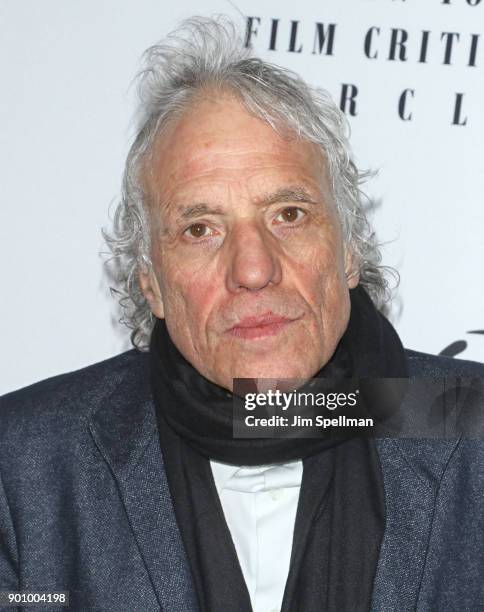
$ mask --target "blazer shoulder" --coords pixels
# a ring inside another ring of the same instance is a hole
[[[480,377],[484,378],[484,364],[477,362],[449,357],[424,353],[408,349],[405,349],[410,377],[424,377],[435,378],[453,376],[470,377],[468,378]]]
[[[75,371],[55,376],[33,384],[0,397],[0,422],[4,425],[12,419],[18,422],[27,420],[32,417],[36,419],[60,416],[73,413],[78,417],[83,416],[87,418],[97,407],[120,383],[129,372],[136,377],[146,366],[148,354],[134,349]]]

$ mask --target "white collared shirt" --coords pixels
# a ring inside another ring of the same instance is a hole
[[[294,527],[303,469],[302,460],[288,463],[253,467],[244,467],[210,461],[215,483],[232,537],[251,600],[253,612],[280,612],[289,568]]]

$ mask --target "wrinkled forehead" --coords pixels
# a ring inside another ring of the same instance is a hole
[[[195,99],[186,109],[183,114],[165,125],[157,137],[143,165],[142,182],[150,202],[160,204],[197,182],[208,183],[223,180],[241,183],[250,181],[256,174],[260,177],[266,175],[287,175],[288,180],[311,183],[327,195],[331,192],[326,161],[320,147],[301,138],[292,130],[276,130],[263,120],[249,113],[238,99],[233,96],[224,95],[218,99],[212,96]]]

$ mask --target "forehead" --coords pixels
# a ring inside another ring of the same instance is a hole
[[[327,187],[326,165],[318,147],[288,133],[280,134],[262,120],[250,114],[237,99],[229,95],[216,96],[195,100],[179,119],[166,126],[155,143],[149,165],[145,168],[144,177],[150,199],[162,203],[190,190],[221,186],[238,186],[256,191],[267,182],[289,181],[305,183],[307,187],[319,190]]]

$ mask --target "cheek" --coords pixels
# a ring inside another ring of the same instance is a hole
[[[291,274],[300,294],[308,305],[312,315],[310,326],[314,335],[339,335],[340,327],[344,325],[347,318],[348,291],[344,269],[344,263],[337,246],[330,243],[324,246],[320,244],[310,249],[305,249],[304,256],[293,262]]]
[[[216,299],[217,285],[208,267],[196,269],[175,263],[166,266],[161,276],[161,284],[165,307],[165,317],[178,327],[189,326],[191,330],[196,332],[207,318]]]
[[[292,274],[302,288],[306,287],[309,293],[313,294],[322,298],[326,293],[331,292],[338,291],[345,286],[345,281],[344,262],[337,245],[329,242],[324,245],[319,244],[315,245],[311,248],[306,244],[306,248],[300,250],[298,257],[292,260]]]

